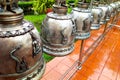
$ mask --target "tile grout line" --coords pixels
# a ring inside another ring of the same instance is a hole
[[[51,69],[42,77],[44,78],[49,72],[53,70],[55,71],[57,71],[53,69],[57,66],[53,66],[55,67],[51,67]],[[65,58],[61,60],[58,64],[60,64]],[[56,65],[57,65],[57,64],[56,63]],[[47,66],[47,65],[46,64],[46,66]]]

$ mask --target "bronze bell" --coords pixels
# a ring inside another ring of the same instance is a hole
[[[108,16],[106,17],[106,21],[109,21],[112,16],[113,18],[113,15],[114,11],[112,6],[108,5],[106,5],[108,8]]]
[[[120,7],[120,1],[117,1],[118,5],[119,9]]]
[[[36,29],[33,25],[33,24],[25,20],[23,20],[23,11],[22,9],[18,7],[17,2],[18,4],[18,0],[10,0],[12,1],[5,0],[1,0],[0,3],[0,39],[0,80],[38,80],[42,75],[45,69],[45,64],[42,55],[42,45],[41,40],[39,34]]]
[[[71,13],[73,16],[74,22],[75,20],[76,28],[76,34],[75,32],[76,39],[85,39],[90,37],[90,29],[92,21],[92,15],[90,10],[86,8],[88,8],[88,3],[84,3],[80,2],[78,4],[79,6],[75,8],[74,7]]]
[[[74,48],[74,43],[73,45],[74,41],[75,25],[73,19],[72,21],[72,16],[67,14],[67,10],[66,1],[64,0],[56,0],[54,5],[53,6],[53,12],[48,13],[42,24],[41,29],[41,33],[43,44],[43,51],[47,53],[48,54],[55,56],[64,56],[71,53],[72,52]]]
[[[100,7],[103,11],[102,10],[102,15],[101,19],[100,24],[104,24],[108,21],[105,19],[107,19],[109,11],[109,9],[106,4],[105,6],[105,3],[102,3],[100,4],[99,5],[99,9]]]
[[[102,15],[102,9],[100,8],[94,7],[96,8],[92,8],[93,20],[91,27],[91,29],[99,29],[100,27],[100,22]]]
[[[119,13],[120,11],[120,1],[115,2],[118,4],[118,9],[117,9]]]
[[[118,2],[114,2],[116,9],[116,10],[117,15],[120,11],[120,3]]]
[[[117,13],[117,8],[115,3],[111,3],[110,6],[112,6],[113,10],[112,16],[115,16]]]
[[[93,21],[91,27],[91,29],[99,29],[100,27],[100,21],[102,16],[102,12],[103,10],[102,9],[98,7],[99,2],[97,1],[95,1],[92,6],[93,6],[91,10],[93,17]]]

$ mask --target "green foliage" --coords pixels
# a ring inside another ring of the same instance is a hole
[[[27,7],[32,6],[34,2],[32,1],[27,2],[23,1],[19,1],[18,5],[21,7]]]
[[[79,2],[80,1],[84,1],[82,0],[67,0],[67,3],[75,3],[75,4]],[[86,2],[90,2],[92,0],[85,0]]]
[[[84,0],[85,2],[91,2],[91,0]],[[79,1],[83,1],[83,0],[79,0]]]
[[[72,9],[73,8],[68,8],[68,13],[71,13]]]
[[[76,7],[78,4],[78,2],[82,2],[83,0],[65,0],[67,1],[67,5],[68,4],[71,6]],[[83,1],[89,3],[92,1],[90,0],[85,0]]]
[[[74,3],[75,0],[67,0],[67,3]]]
[[[90,0],[86,0],[86,2],[90,3],[92,1]]]
[[[47,8],[51,8],[54,2],[54,0],[34,0],[33,7],[34,13],[37,14],[46,13]]]
[[[35,1],[19,1],[18,6],[19,4],[19,8],[20,6],[24,11],[25,14],[28,13],[32,12],[32,6],[34,2]]]
[[[75,0],[74,4],[75,4],[76,7],[77,5],[79,1],[80,0]]]
[[[48,55],[44,53],[44,57],[46,62],[48,62],[54,58],[53,56]]]
[[[72,5],[75,7],[76,5],[77,7],[77,5],[79,1],[80,0],[66,0],[67,4]]]

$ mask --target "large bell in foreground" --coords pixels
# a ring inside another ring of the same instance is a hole
[[[41,27],[41,33],[43,44],[43,51],[47,53],[48,54],[55,56],[64,56],[71,53],[73,51],[74,47],[73,42],[74,44],[74,40],[75,26],[74,21],[72,19],[71,15],[67,15],[67,8],[65,0],[60,0],[62,1],[56,0],[55,4],[53,6],[53,12],[48,13],[46,18],[44,20]]]
[[[41,40],[39,36],[39,34],[36,29],[33,25],[33,24],[25,20],[23,20],[23,10],[17,6],[17,1],[13,0],[12,2],[7,1],[7,2],[0,1],[0,7],[1,5],[0,12],[0,80],[39,80],[43,73],[45,68],[45,64],[42,55],[42,51],[41,44],[42,46]]]
[[[79,8],[78,7],[74,8],[73,9],[71,13],[75,22],[76,26],[76,34],[75,32],[76,39],[85,39],[90,37],[90,30],[92,19],[92,15],[90,10],[86,8],[88,8],[88,3],[85,3],[79,2],[79,6],[78,4]]]

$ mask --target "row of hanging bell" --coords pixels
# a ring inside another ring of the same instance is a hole
[[[39,80],[40,78],[44,72],[45,68],[45,64],[44,60],[42,56],[42,45],[41,40],[39,34],[36,29],[33,25],[33,24],[25,20],[23,20],[24,14],[23,16],[23,11],[22,9],[18,7],[18,0],[14,0],[11,2],[3,0],[4,1],[0,1],[0,80]]]
[[[78,39],[86,39],[90,37],[90,30],[93,29],[98,29],[100,28],[100,24],[105,24],[109,19],[110,21],[111,14],[114,14],[113,7],[109,6],[104,5],[106,4],[95,5],[92,9],[87,8],[89,7],[89,3],[79,2],[78,5],[79,7],[73,9],[70,15],[68,13],[67,15],[67,10],[66,1],[64,0],[56,0],[54,5],[53,6],[53,12],[48,13],[47,16],[44,20],[41,27],[41,35],[43,43],[43,51],[47,53],[48,54],[55,56],[64,56],[70,54],[74,49],[74,42],[75,38]]]

